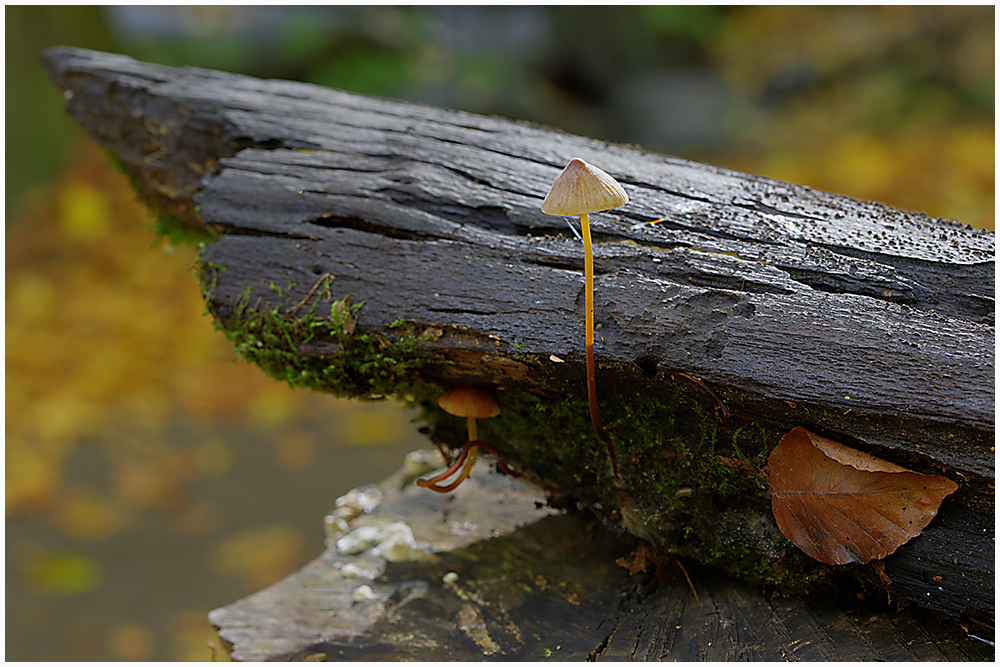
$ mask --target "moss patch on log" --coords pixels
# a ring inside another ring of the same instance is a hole
[[[293,387],[305,388],[338,396],[373,400],[393,396],[410,381],[414,371],[433,361],[416,354],[416,343],[434,335],[417,333],[415,327],[396,325],[390,327],[391,335],[357,331],[356,322],[364,303],[352,304],[349,297],[334,299],[329,282],[321,280],[317,285],[314,301],[306,308],[305,302],[291,305],[287,293],[294,285],[283,288],[271,283],[269,288],[274,300],[252,299],[252,290],[249,286],[232,305],[232,318],[225,324],[214,318],[215,325],[234,347],[237,357],[258,366],[268,375]],[[226,269],[203,262],[198,268],[206,305],[210,300],[218,272]]]
[[[782,535],[772,519],[764,472],[767,455],[781,434],[763,425],[733,418],[721,422],[678,386],[665,398],[643,393],[613,393],[601,401],[601,413],[609,416],[608,429],[617,445],[624,480],[659,551],[714,566],[755,584],[797,592],[808,591],[827,577],[827,569],[805,556]],[[438,410],[435,400],[445,389],[419,372],[429,363],[443,363],[420,355],[416,343],[436,335],[399,320],[380,332],[356,328],[363,306],[332,295],[329,281],[320,280],[304,301],[292,305],[287,294],[295,285],[269,285],[267,301],[248,288],[231,306],[232,316],[225,325],[215,322],[243,360],[256,364],[270,376],[291,385],[340,396],[367,399],[398,397],[421,408],[421,419],[446,442],[464,443],[465,421]],[[531,476],[559,496],[581,500],[611,523],[617,522],[617,493],[603,444],[594,433],[584,395],[542,396],[526,390],[510,389],[494,393],[502,408],[499,417],[479,421],[480,437],[498,449],[508,461],[529,467]],[[208,304],[220,267],[202,264],[199,271]]]
[[[659,551],[720,568],[744,580],[772,589],[806,593],[828,577],[828,569],[801,553],[779,531],[772,518],[764,468],[767,455],[782,434],[756,423],[718,422],[700,404],[678,388],[666,399],[642,393],[613,395],[601,400],[601,412],[611,417],[607,426],[618,448],[622,474]],[[541,482],[585,500],[604,517],[617,523],[617,495],[603,443],[594,435],[585,396],[544,397],[528,391],[505,391],[496,395],[502,411],[498,417],[479,421],[479,437],[498,448],[508,462],[526,465]],[[426,400],[422,417],[439,433],[454,433],[459,440],[465,421],[447,415]]]

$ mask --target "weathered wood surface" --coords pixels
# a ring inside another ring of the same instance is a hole
[[[558,512],[544,506],[545,496],[533,487],[478,465],[469,482],[447,497],[414,486],[405,468],[384,482],[349,492],[340,504],[351,505],[359,495],[368,509],[332,538],[330,547],[316,560],[277,584],[210,613],[210,619],[235,660],[502,660],[860,661],[879,660],[993,660],[994,649],[966,635],[958,626],[912,606],[848,603],[823,597],[768,597],[715,572],[686,563],[690,585],[677,565],[665,569],[662,584],[652,570],[631,574],[616,562],[643,549],[641,540],[617,536],[584,515]],[[389,562],[369,549],[357,554],[339,553],[336,539],[368,526],[382,528],[404,520],[411,528],[417,553],[411,560]],[[370,597],[355,593],[362,585],[371,588]]]
[[[286,296],[295,304],[326,274],[339,294],[365,303],[357,330],[389,335],[393,322],[404,321],[441,330],[438,340],[421,342],[421,354],[454,363],[415,370],[412,381],[484,383],[557,395],[583,391],[582,250],[562,219],[541,214],[538,206],[556,174],[571,157],[582,157],[617,177],[632,198],[626,207],[591,218],[596,244],[599,391],[669,396],[676,387],[702,391],[684,377],[698,377],[723,400],[732,416],[721,442],[750,421],[786,431],[797,424],[924,472],[944,472],[963,485],[927,530],[885,562],[895,591],[952,617],[993,618],[994,545],[994,235],[920,214],[499,119],[371,98],[291,82],[259,80],[220,72],[152,66],[121,56],[63,48],[47,52],[44,60],[54,81],[65,91],[67,110],[123,163],[156,207],[194,227],[205,225],[224,234],[204,252],[205,260],[227,268],[215,276],[209,307],[225,325],[239,319],[234,305],[248,286],[253,300],[274,300],[269,284],[296,284]],[[300,355],[322,357],[334,349],[320,340],[299,348]],[[549,468],[544,475],[560,484],[570,479]]]
[[[872,420],[907,421],[909,431],[952,436],[923,442],[891,432],[884,444],[930,457],[963,472],[992,477],[994,413],[994,234],[882,205],[492,118],[383,100],[285,81],[263,81],[216,71],[163,68],[108,54],[61,48],[45,55],[51,76],[66,92],[66,109],[127,166],[152,196],[166,199],[161,208],[196,226],[195,200],[203,222],[226,232],[207,257],[229,269],[216,286],[213,305],[221,311],[250,284],[271,300],[262,284],[296,282],[291,298],[301,298],[324,272],[365,306],[362,328],[382,329],[398,318],[467,331],[465,343],[503,357],[517,353],[559,356],[576,366],[584,356],[580,327],[582,250],[562,219],[540,213],[541,200],[558,171],[575,154],[597,164],[624,183],[632,201],[624,208],[594,217],[600,360],[613,366],[601,372],[609,385],[684,371],[730,391],[729,402],[802,404],[791,420],[810,404],[839,412],[835,417],[812,414],[807,418],[880,445]],[[498,384],[546,379],[509,377],[486,363],[479,372]]]

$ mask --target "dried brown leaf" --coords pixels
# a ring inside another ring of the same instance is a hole
[[[957,489],[957,484],[943,477],[916,473],[796,427],[785,436],[771,454],[768,463],[768,478],[772,496],[772,507],[778,527],[789,539],[810,556],[828,564],[864,563],[885,557],[921,532],[934,517],[943,498]]]
[[[615,563],[619,566],[625,568],[631,576],[640,573],[645,573],[650,564],[655,564],[656,560],[654,551],[645,545],[641,545],[633,552],[623,557],[616,559]]]

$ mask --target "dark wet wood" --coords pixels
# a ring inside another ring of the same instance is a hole
[[[271,587],[212,612],[210,618],[235,660],[607,660],[756,661],[993,660],[993,648],[966,635],[961,627],[911,605],[900,608],[875,599],[865,604],[827,597],[769,597],[717,573],[687,562],[682,568],[666,560],[658,582],[654,565],[633,574],[615,561],[632,558],[644,547],[640,540],[615,535],[586,515],[560,513],[544,507],[544,496],[537,489],[478,465],[468,483],[452,496],[435,495],[408,483],[402,471],[366,493],[381,500],[373,511],[353,520],[347,532],[404,521],[411,525],[416,542],[432,552],[417,560],[389,563],[367,551],[353,556],[339,553],[335,544],[303,569]],[[369,586],[373,597],[356,601],[355,590]]]
[[[194,228],[206,226],[224,233],[203,255],[222,267],[208,305],[221,322],[233,324],[234,303],[247,287],[265,304],[275,296],[268,285],[296,285],[287,295],[293,304],[327,274],[338,293],[365,304],[357,330],[387,334],[397,320],[440,329],[442,337],[422,345],[421,353],[455,363],[421,370],[413,380],[486,383],[566,395],[583,388],[582,251],[563,219],[542,215],[539,205],[555,175],[571,157],[582,157],[617,177],[631,196],[627,207],[591,217],[596,246],[599,389],[664,395],[690,375],[723,400],[731,413],[784,429],[799,425],[925,472],[944,472],[963,485],[924,534],[907,546],[889,570],[895,590],[949,616],[993,617],[994,443],[995,419],[994,234],[924,215],[505,120],[367,97],[291,82],[261,80],[209,70],[164,68],[109,54],[63,48],[47,51],[43,62],[65,95],[67,110],[121,161],[156,209]],[[318,340],[298,349],[300,354],[324,359],[337,354],[336,344]]]

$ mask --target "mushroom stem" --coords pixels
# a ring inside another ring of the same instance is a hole
[[[469,441],[463,448],[455,463],[443,472],[430,479],[420,479],[416,480],[417,485],[441,493],[446,493],[455,489],[467,478],[475,463],[477,456],[477,444],[473,441]],[[441,481],[458,471],[461,466],[461,473],[455,481],[447,485],[440,485]]]
[[[596,375],[594,355],[594,278],[592,245],[588,213],[580,214],[584,248],[585,298],[586,359],[589,404],[591,417],[596,433],[606,444],[616,480],[618,479],[618,470],[616,453],[609,437],[603,427],[599,418],[596,393]]]
[[[467,417],[468,440],[472,442],[477,440],[476,417],[472,416]]]
[[[451,491],[458,487],[469,475],[475,463],[477,456],[477,447],[470,443],[466,445],[468,454],[460,476],[451,484],[444,486],[440,486],[436,485],[429,488],[442,493],[446,493]]]
[[[594,338],[593,255],[588,213],[580,214],[584,247],[585,273],[585,316],[586,338],[586,360],[588,383],[588,394],[591,418],[597,433],[604,439],[605,433],[598,415],[596,396],[596,378],[593,348],[594,344]]]
[[[431,478],[425,479],[420,479],[416,480],[417,485],[423,487],[435,490],[439,490],[438,483],[449,477],[460,469],[467,458],[470,448],[469,442],[462,449],[459,456],[456,459],[454,463],[441,473]]]
[[[596,389],[596,374],[594,354],[594,279],[592,245],[588,213],[580,213],[584,247],[585,271],[585,298],[586,360],[588,395],[590,415],[596,433],[604,443],[610,463],[623,516],[627,512],[628,504],[619,470],[616,448],[601,423],[598,412]]]

